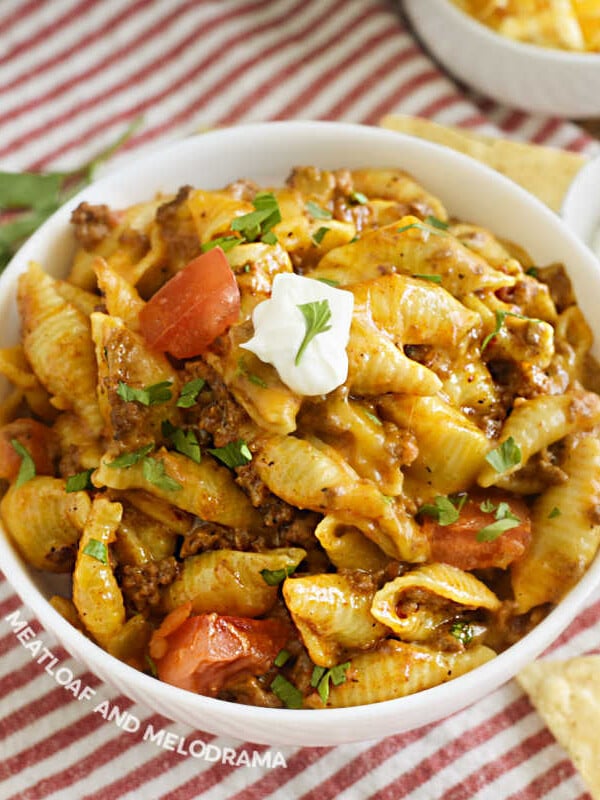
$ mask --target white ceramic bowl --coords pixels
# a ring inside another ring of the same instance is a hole
[[[600,320],[593,314],[594,298],[600,296],[600,270],[590,252],[555,214],[511,181],[466,156],[422,140],[379,129],[334,123],[286,122],[231,128],[194,137],[147,156],[98,181],[61,209],[24,245],[0,280],[0,347],[17,342],[18,322],[15,306],[15,281],[30,259],[38,259],[52,274],[63,276],[73,244],[68,222],[71,210],[83,199],[119,207],[152,197],[157,190],[174,191],[185,182],[211,189],[243,176],[265,183],[283,181],[293,165],[315,165],[323,167],[400,167],[410,171],[430,190],[441,197],[453,215],[491,227],[494,231],[525,246],[539,263],[561,261],[567,264],[583,308],[600,342]],[[596,560],[581,581],[539,626],[507,651],[472,672],[450,682],[415,695],[371,706],[334,710],[293,710],[253,708],[191,694],[143,675],[108,655],[67,623],[46,601],[53,591],[54,579],[26,568],[4,535],[0,535],[0,567],[46,629],[53,632],[65,648],[107,683],[162,714],[205,731],[279,745],[333,745],[351,741],[375,739],[429,723],[470,704],[511,678],[519,669],[538,655],[569,623],[586,598],[600,582],[600,559]]]
[[[595,117],[600,113],[600,54],[570,52],[517,42],[500,35],[468,15],[448,0],[404,0],[405,10],[417,34],[432,55],[456,78],[487,96],[507,105],[532,113],[571,118]]]
[[[562,204],[561,213],[562,217],[575,233],[590,247],[594,250],[598,258],[600,258],[600,156],[597,156],[582,167],[571,184]]]

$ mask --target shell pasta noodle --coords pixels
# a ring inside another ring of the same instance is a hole
[[[70,220],[77,245],[66,281],[53,278],[34,262],[19,277],[17,302],[22,324],[21,341],[0,351],[0,372],[10,385],[0,416],[0,512],[5,530],[21,556],[33,569],[65,574],[70,588],[50,602],[88,638],[128,665],[176,687],[227,701],[275,708],[320,709],[382,702],[436,686],[488,662],[539,623],[584,574],[600,546],[600,373],[591,355],[592,337],[569,283],[566,264],[534,264],[518,245],[450,215],[442,202],[406,172],[393,169],[326,170],[299,165],[281,186],[259,186],[245,178],[221,188],[190,187],[124,209],[80,203]]]

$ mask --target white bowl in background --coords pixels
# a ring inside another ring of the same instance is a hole
[[[600,259],[600,156],[597,156],[584,165],[574,178],[565,196],[561,209],[561,216],[570,227],[594,252]]]
[[[407,170],[443,200],[452,215],[489,227],[499,235],[516,241],[530,251],[536,263],[566,262],[582,307],[596,334],[595,354],[599,356],[600,318],[594,314],[595,298],[600,296],[600,267],[592,255],[556,214],[508,179],[464,155],[422,140],[375,128],[322,122],[277,122],[224,129],[190,138],[141,158],[86,188],[49,219],[20,250],[0,279],[0,347],[17,343],[20,325],[15,308],[16,279],[32,258],[39,261],[55,276],[64,275],[74,246],[69,224],[70,211],[83,199],[117,208],[151,198],[157,191],[172,192],[185,183],[214,189],[242,176],[264,183],[281,183],[294,165],[314,165],[322,167],[399,167]],[[47,602],[54,590],[55,578],[27,568],[0,530],[0,567],[43,626],[92,672],[128,696],[170,718],[211,733],[278,745],[329,745],[380,738],[438,720],[470,704],[500,686],[547,647],[567,625],[600,582],[600,557],[596,560],[576,586],[534,630],[495,659],[450,682],[407,697],[368,706],[322,710],[293,710],[249,707],[200,696],[160,682],[116,660],[66,622]]]
[[[600,53],[579,53],[518,42],[501,35],[470,16],[448,0],[404,0],[405,10],[418,36],[433,56],[456,78],[487,96],[509,106],[532,113],[571,118],[593,117],[600,115]]]

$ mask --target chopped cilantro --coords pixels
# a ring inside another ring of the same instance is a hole
[[[295,572],[296,566],[287,566],[280,569],[274,570],[262,569],[260,573],[264,581],[270,586],[278,585],[284,580]]]
[[[441,526],[447,526],[456,522],[459,518],[459,510],[449,498],[444,496],[436,496],[434,499],[434,504],[425,504],[418,509],[417,514],[423,514],[435,518]]]
[[[469,623],[462,621],[451,624],[450,633],[453,636],[465,646],[471,642],[473,638],[473,628]]]
[[[143,460],[154,448],[154,444],[152,443],[133,451],[125,452],[106,465],[109,467],[114,468],[128,468]]]
[[[66,481],[66,485],[65,489],[67,493],[81,491],[94,488],[94,487],[91,481],[91,476],[95,469],[89,469],[69,476]]]
[[[117,395],[126,402],[136,402],[142,405],[149,406],[166,402],[170,400],[172,396],[171,387],[173,382],[165,381],[147,386],[141,389],[135,388],[130,386],[123,381],[119,381],[117,391]]]
[[[83,549],[83,553],[92,557],[105,565],[108,564],[108,553],[107,546],[105,543],[94,538],[90,538]]]
[[[145,457],[142,463],[142,471],[144,479],[158,488],[165,491],[176,491],[182,488],[181,484],[168,475],[163,462],[159,460],[149,457]]]
[[[331,311],[328,300],[324,300],[305,303],[297,306],[304,317],[306,329],[305,335],[301,343],[295,358],[295,364],[297,367],[305,350],[314,337],[331,329]]]
[[[282,702],[286,708],[295,709],[302,708],[303,702],[302,692],[279,673],[271,683],[270,687],[273,692]]]
[[[313,234],[312,239],[317,245],[321,243],[327,233],[329,232],[330,228],[322,226]]]
[[[205,384],[205,380],[201,378],[196,378],[186,383],[182,388],[176,405],[181,408],[188,408],[194,405],[197,401],[198,396]]]
[[[252,460],[252,455],[245,440],[242,439],[231,442],[223,447],[210,449],[207,451],[228,467],[233,468],[242,466],[248,463]]]
[[[306,209],[311,216],[316,219],[327,220],[332,219],[332,212],[327,209],[323,208],[317,204],[312,201],[308,201],[305,206]]]
[[[18,487],[35,477],[36,473],[36,466],[34,461],[28,450],[16,439],[11,439],[11,444],[13,448],[22,458],[15,485]]]
[[[486,461],[493,467],[495,471],[501,474],[506,472],[513,467],[519,465],[522,457],[520,448],[511,435],[503,442],[495,448],[490,451],[485,457]]]
[[[201,251],[204,253],[216,247],[220,247],[224,252],[228,252],[243,241],[240,238],[235,236],[226,236],[224,237],[220,237],[205,243],[201,247]]]

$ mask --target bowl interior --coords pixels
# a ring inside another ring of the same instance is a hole
[[[596,356],[600,339],[600,319],[594,315],[595,298],[600,294],[600,267],[594,258],[555,214],[509,180],[478,163],[451,150],[410,137],[373,128],[333,123],[293,122],[242,126],[193,137],[140,159],[95,183],[63,207],[24,245],[0,280],[0,347],[17,342],[19,325],[15,307],[16,278],[32,258],[54,275],[64,275],[73,246],[67,223],[72,209],[83,199],[121,207],[150,198],[158,192],[173,192],[186,183],[213,189],[244,176],[265,185],[283,182],[293,166],[310,165],[325,167],[400,167],[412,173],[428,189],[439,196],[453,215],[485,226],[527,248],[537,263],[566,262],[582,308],[596,334]],[[559,634],[600,581],[600,559],[596,561],[578,585],[536,629],[496,659],[453,681],[418,694],[372,706],[322,711],[294,711],[246,707],[191,694],[161,683],[118,662],[71,627],[46,601],[56,589],[56,580],[25,568],[4,534],[0,536],[0,567],[43,625],[71,652],[102,678],[125,693],[169,717],[207,731],[263,743],[305,745],[327,745],[378,738],[415,727],[450,714],[498,687],[538,654]]]

